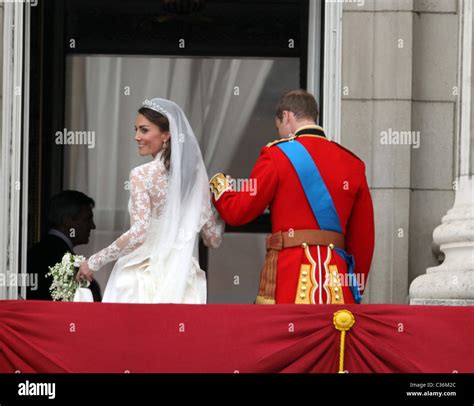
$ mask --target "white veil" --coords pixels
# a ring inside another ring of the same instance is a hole
[[[198,234],[202,227],[209,219],[211,211],[206,209],[206,205],[210,205],[210,193],[208,183],[208,177],[198,142],[190,125],[184,113],[176,103],[165,99],[155,98],[142,103],[144,107],[154,110],[166,116],[169,120],[171,153],[168,189],[165,207],[159,221],[159,232],[150,234],[152,251],[150,257],[150,266],[156,280],[155,289],[155,303],[183,303],[187,287],[187,283],[193,271],[193,254]]]

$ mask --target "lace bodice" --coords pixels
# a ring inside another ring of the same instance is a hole
[[[130,173],[129,187],[130,191],[129,210],[131,227],[111,244],[89,258],[88,263],[91,270],[97,270],[106,264],[130,253],[144,243],[148,228],[151,219],[159,219],[165,205],[168,186],[168,173],[159,154],[153,161],[135,168]],[[201,231],[201,235],[206,246],[215,248],[220,245],[224,228],[224,223],[215,210],[212,204],[208,207],[203,208],[202,217],[210,215],[210,219],[205,223]]]

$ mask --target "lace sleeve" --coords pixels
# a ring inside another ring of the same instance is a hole
[[[201,235],[203,239],[204,244],[208,247],[213,248],[218,248],[222,241],[222,235],[224,231],[225,224],[212,204],[206,207],[203,214],[210,218],[203,226],[201,230]]]
[[[146,175],[138,168],[134,168],[130,174],[130,218],[131,226],[129,230],[122,235],[110,245],[89,258],[88,262],[90,269],[95,271],[101,268],[105,264],[115,260],[120,257],[126,255],[136,249],[144,242],[151,215],[151,205],[147,187]]]

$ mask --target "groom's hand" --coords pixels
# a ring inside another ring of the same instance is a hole
[[[85,279],[89,281],[90,282],[92,282],[93,278],[93,274],[91,270],[89,269],[88,262],[85,260],[81,262],[79,271],[77,272],[76,279],[78,283],[82,280],[80,279]]]

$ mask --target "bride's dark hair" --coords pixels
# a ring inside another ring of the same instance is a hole
[[[138,111],[139,114],[141,114],[151,122],[159,127],[162,132],[169,132],[169,122],[167,117],[156,111],[145,107],[141,107]],[[170,169],[171,147],[171,140],[166,145],[166,147],[163,152],[162,159],[165,166],[168,171]]]

